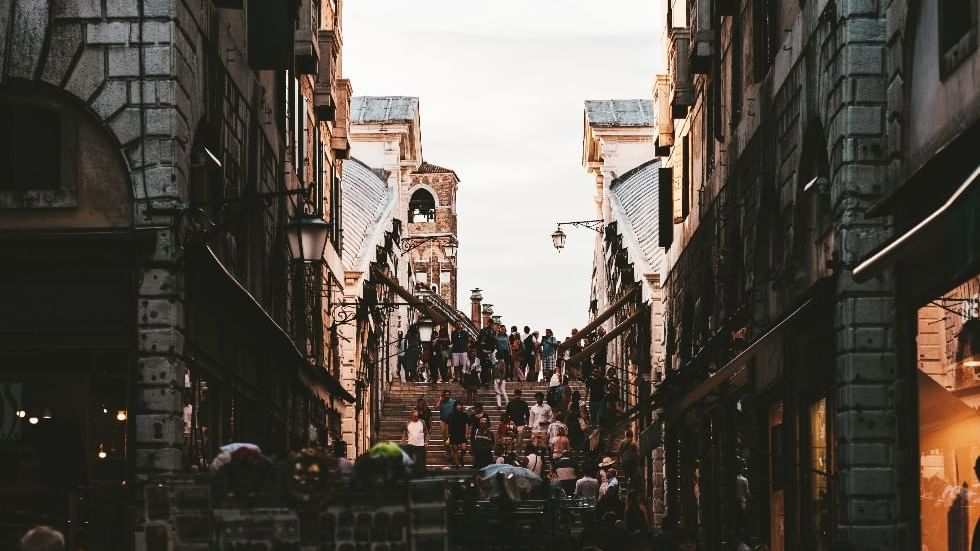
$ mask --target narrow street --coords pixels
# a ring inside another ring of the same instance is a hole
[[[980,551],[980,20],[977,0],[534,0],[423,0],[0,0],[0,551],[504,551]]]

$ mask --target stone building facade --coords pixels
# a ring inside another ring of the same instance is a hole
[[[32,499],[0,497],[0,515],[18,528],[44,520],[66,530],[70,548],[128,549],[143,518],[142,487],[156,477],[205,467],[221,444],[251,440],[271,454],[339,437],[341,411],[352,396],[341,387],[330,306],[342,285],[339,162],[348,154],[347,123],[349,84],[341,78],[341,0],[284,4],[259,0],[172,1],[6,0],[0,6],[0,242],[5,260],[0,305],[0,364],[4,365],[3,477],[0,490]],[[289,256],[287,225],[302,214],[323,218],[330,231],[322,261],[306,263]]]
[[[774,549],[827,549],[837,540],[848,539],[860,549],[911,549],[898,468],[907,453],[898,436],[902,384],[895,371],[895,334],[892,329],[893,279],[856,282],[852,269],[890,231],[890,219],[866,217],[867,210],[885,194],[889,162],[886,108],[889,100],[884,75],[887,17],[884,3],[863,1],[693,0],[668,5],[668,74],[656,77],[657,145],[673,185],[661,187],[661,205],[673,207],[660,223],[667,259],[665,312],[667,376],[655,394],[664,408],[668,513],[702,534],[710,548],[739,532]]]
[[[663,290],[661,286],[665,258],[658,235],[659,193],[661,165],[654,148],[655,132],[652,101],[634,100],[591,100],[585,102],[583,148],[583,167],[595,177],[595,204],[599,230],[596,236],[590,309],[592,320],[581,329],[588,333],[601,326],[606,332],[565,363],[584,375],[591,350],[606,343],[606,368],[614,368],[621,392],[616,398],[624,415],[617,431],[623,433],[629,428],[640,439],[642,480],[631,480],[631,488],[641,488],[658,523],[664,512],[663,450],[651,436],[659,414],[651,400],[652,385],[662,380],[664,372],[663,341]]]

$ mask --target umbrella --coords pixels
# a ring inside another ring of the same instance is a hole
[[[526,468],[505,464],[491,464],[482,469],[483,477],[489,478],[501,473],[508,477],[512,475],[516,478],[521,478],[539,481],[541,480],[540,476],[533,471]]]

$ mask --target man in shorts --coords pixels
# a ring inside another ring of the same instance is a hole
[[[462,377],[465,367],[469,365],[469,335],[461,328],[456,328],[451,335],[451,349],[452,355],[451,360],[453,368],[453,377],[456,382],[462,382]]]

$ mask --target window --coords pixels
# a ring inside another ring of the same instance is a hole
[[[752,8],[753,26],[753,63],[755,80],[760,81],[764,79],[774,61],[777,45],[777,11],[778,5],[776,0],[753,0]]]
[[[920,470],[920,525],[922,549],[970,549],[979,543],[970,540],[980,512],[974,497],[977,475],[973,467],[980,458],[980,414],[976,408],[980,403],[980,273],[917,309],[916,345]]]
[[[977,45],[977,9],[976,0],[943,0],[937,2],[939,13],[939,48],[941,75],[944,78],[964,60],[968,54],[975,50]]]
[[[69,109],[35,90],[20,92],[0,90],[0,207],[72,207],[77,205],[77,196],[74,165],[76,150],[76,133],[74,117]]]
[[[418,189],[412,195],[409,204],[408,218],[410,223],[433,222],[435,219],[435,201],[431,193],[424,189]]]
[[[415,276],[416,284],[425,286],[428,285],[428,273],[425,271],[416,271]]]
[[[682,153],[683,157],[682,162],[682,180],[681,215],[682,219],[686,219],[690,211],[691,195],[691,181],[690,174],[691,170],[690,147],[690,142],[689,135],[683,136]]]

